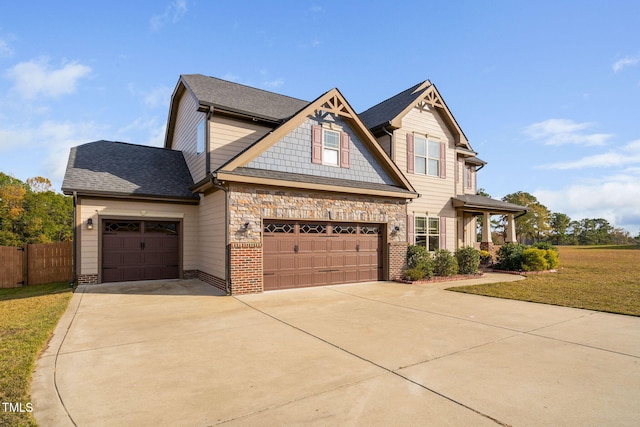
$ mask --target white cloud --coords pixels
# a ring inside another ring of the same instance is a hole
[[[9,166],[13,169],[22,167],[29,170],[28,176],[42,175],[50,179],[54,183],[54,187],[59,188],[65,170],[70,148],[88,142],[100,139],[100,135],[104,132],[105,128],[93,122],[59,122],[48,120],[36,127],[25,125],[0,130],[0,150],[3,154],[3,158],[12,158],[16,152],[27,150],[32,153],[36,153],[28,165],[13,164]]]
[[[640,166],[640,140],[636,140],[624,146],[618,151],[609,150],[608,152],[584,157],[580,159],[571,161],[553,163],[537,166],[541,169],[552,169],[563,170],[580,169],[598,167],[602,168],[607,167]]]
[[[13,67],[6,71],[5,76],[14,82],[13,91],[22,97],[28,99],[32,99],[38,96],[55,97],[70,94],[75,92],[79,80],[84,77],[88,76],[91,71],[90,67],[74,62],[68,63],[57,69],[50,66],[48,59],[44,58],[23,62],[17,64]]]
[[[533,193],[540,202],[554,212],[563,212],[575,220],[586,218],[604,218],[617,227],[623,227],[635,235],[640,225],[640,198],[636,196],[640,193],[640,174],[631,173],[603,177],[596,181],[572,185],[557,189],[550,190],[544,189],[538,190]]]
[[[566,119],[550,119],[532,124],[524,129],[524,133],[532,140],[542,141],[546,145],[563,145],[572,144],[590,146],[604,145],[613,135],[600,133],[584,133],[595,125],[589,122],[579,123]]]
[[[150,24],[153,31],[158,31],[168,23],[175,23],[182,19],[186,13],[188,9],[186,0],[174,0],[167,6],[162,14],[153,15],[150,21]]]
[[[169,86],[162,85],[157,87],[146,90],[140,90],[133,84],[128,84],[129,92],[136,97],[142,99],[145,105],[150,108],[161,108],[166,109],[167,105],[169,105],[172,92],[173,89]]]
[[[130,123],[116,132],[117,140],[145,145],[158,146],[163,146],[166,126],[165,120],[159,117],[152,117],[148,118],[139,118]]]
[[[13,50],[9,45],[5,39],[0,38],[0,58],[5,57],[9,57],[13,55]]]
[[[612,66],[613,71],[617,73],[618,72],[624,68],[637,65],[640,64],[640,53],[639,55],[629,56],[627,56],[615,62]]]
[[[263,82],[263,85],[267,87],[273,88],[277,88],[281,86],[285,83],[284,79],[280,78],[279,78],[272,80]]]

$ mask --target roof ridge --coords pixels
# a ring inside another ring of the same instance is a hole
[[[80,145],[86,145],[90,144],[103,142],[108,143],[113,143],[117,144],[128,145],[137,147],[150,148],[171,151],[178,151],[180,150],[175,150],[163,147],[139,144],[121,141],[117,141],[101,139],[102,140],[99,140],[88,142]]]
[[[357,114],[360,114],[358,115],[365,113],[370,110],[382,104],[391,100],[392,99],[400,96],[412,89],[416,90],[422,85],[427,82],[429,82],[429,79],[427,79],[414,85],[391,96],[383,100],[363,111]]]
[[[197,73],[195,74],[184,74],[181,76],[198,76],[216,80],[236,85],[270,94],[288,98],[298,101],[305,102],[309,103],[310,101],[304,99],[298,98],[280,93],[271,91],[253,86],[247,85],[248,84],[239,83],[217,77],[204,75]]]

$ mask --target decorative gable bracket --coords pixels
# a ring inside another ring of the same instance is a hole
[[[350,118],[354,117],[348,111],[347,107],[338,96],[333,96],[323,104],[320,109],[324,111],[335,115]]]
[[[416,107],[422,111],[428,110],[427,106],[432,107],[444,108],[443,102],[436,90],[431,85],[427,90],[421,100],[417,103]]]

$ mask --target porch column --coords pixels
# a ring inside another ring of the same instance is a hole
[[[507,222],[508,220],[507,229],[506,242],[510,242],[515,243],[517,242],[515,228],[515,223],[514,214],[510,213],[508,214],[507,215]]]
[[[484,212],[483,217],[484,218],[482,226],[482,243],[486,243],[491,244],[492,242],[491,232],[490,213],[488,212]]]

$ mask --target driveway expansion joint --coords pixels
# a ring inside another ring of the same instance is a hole
[[[390,374],[395,375],[421,388],[445,399],[457,405],[475,413],[501,426],[510,427],[510,425],[461,402],[453,398],[428,387],[403,375],[402,374],[346,349],[321,337],[283,320],[256,307],[238,298],[234,297],[237,300],[248,307],[264,315],[322,342],[323,342],[337,349],[383,370]]]

